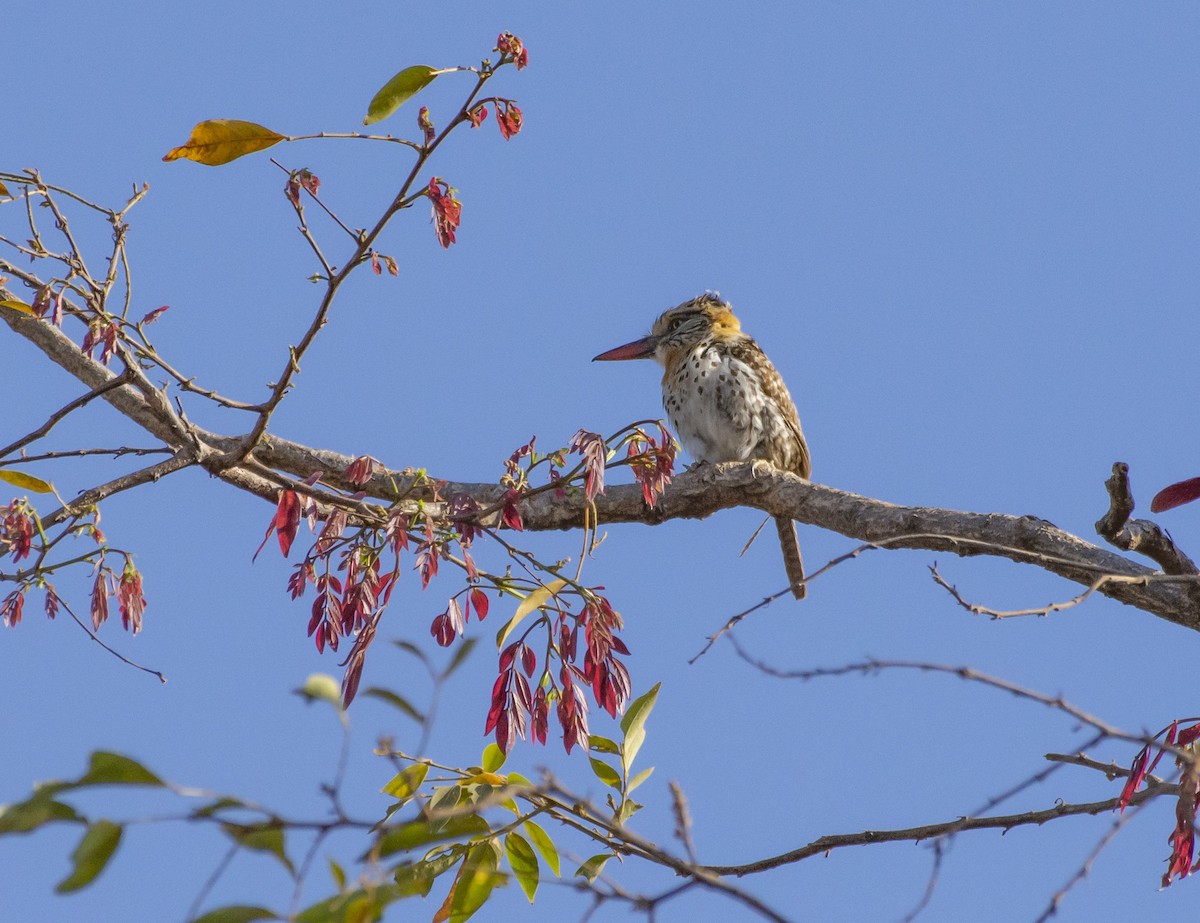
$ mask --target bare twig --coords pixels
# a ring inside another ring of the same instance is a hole
[[[1043,923],[1056,915],[1061,904],[1073,887],[1087,877],[1094,863],[1104,849],[1110,844],[1117,834],[1144,805],[1144,801],[1127,813],[1120,814],[1113,822],[1068,881],[1052,896],[1046,909],[1037,919],[1036,923]]]
[[[71,608],[66,601],[58,597],[59,605],[63,607],[79,627],[96,643],[113,656],[122,662],[141,671],[148,673],[157,677],[163,685],[168,681],[161,671],[146,667],[126,657],[101,640],[96,633],[81,620]]]
[[[131,376],[126,373],[122,373],[77,398],[55,412],[39,427],[0,450],[0,460],[14,452],[47,435],[55,425],[72,412],[85,406],[95,398],[101,396],[114,389],[131,382]]]
[[[996,619],[1024,616],[1044,616],[1071,608],[1083,602],[1109,582],[1132,582],[1139,583],[1144,579],[1140,577],[1126,577],[1115,575],[1101,575],[1083,592],[1066,601],[1051,603],[1041,607],[1016,610],[998,610],[970,602],[963,597],[955,585],[949,583],[941,574],[936,563],[928,567],[935,582],[949,593],[960,606],[975,614],[984,615]]]

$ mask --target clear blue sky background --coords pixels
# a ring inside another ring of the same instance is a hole
[[[463,480],[494,480],[508,452],[536,433],[542,446],[562,445],[579,426],[602,432],[660,412],[653,365],[590,365],[591,355],[641,335],[660,310],[710,288],[727,296],[788,381],[810,439],[817,481],[895,502],[1039,516],[1086,538],[1107,506],[1103,483],[1114,460],[1129,461],[1142,511],[1159,486],[1200,472],[1194,425],[1198,202],[1197,8],[1190,4],[1043,3],[503,4],[102,4],[47,0],[9,36],[2,66],[8,93],[0,160],[111,204],[142,180],[152,194],[132,215],[137,311],[170,304],[155,340],[176,365],[223,392],[258,400],[314,310],[313,264],[265,154],[219,169],[159,160],[205,117],[252,118],[285,133],[356,130],[372,93],[403,65],[476,63],[506,27],[527,40],[533,64],[492,84],[521,103],[528,127],[506,144],[493,126],[453,137],[432,168],[462,191],[460,245],[442,252],[422,208],[400,216],[382,246],[401,263],[398,280],[361,274],[345,291],[274,426],[287,437]],[[830,834],[954,819],[1038,770],[1047,751],[1072,751],[1086,736],[1061,715],[943,677],[889,675],[798,684],[760,677],[722,644],[693,667],[686,662],[727,616],[783,584],[773,541],[736,555],[762,517],[747,509],[657,528],[617,527],[586,572],[624,612],[636,690],[664,681],[641,760],[656,767],[637,828],[669,844],[668,779],[689,794],[701,859],[722,864],[766,856]],[[311,671],[339,672],[304,636],[309,607],[288,601],[278,554],[250,563],[271,509],[190,471],[104,506],[109,539],[137,550],[150,602],[144,634],[131,640],[109,623],[104,638],[170,677],[165,687],[107,656],[64,618],[50,624],[33,611],[0,642],[0,802],[25,798],[34,780],[79,773],[93,748],[126,751],[173,781],[255,797],[286,813],[319,815],[339,744],[334,717],[288,694]],[[1195,712],[1194,634],[1105,600],[1049,618],[993,622],[968,616],[929,580],[927,553],[873,553],[818,580],[805,603],[780,602],[738,630],[747,647],[783,669],[838,665],[867,655],[961,663],[1058,695],[1131,730],[1152,729]],[[222,837],[166,824],[134,828],[101,881],[75,897],[54,897],[78,832],[71,827],[0,840],[0,918],[7,920],[179,920],[224,852]],[[1033,920],[1109,827],[1107,816],[957,838],[924,920]],[[899,919],[920,900],[932,862],[929,849],[906,844],[850,849],[742,883],[797,920]],[[1163,800],[1133,820],[1068,897],[1058,920],[1169,919],[1195,912],[1198,882],[1157,893],[1173,808]],[[353,224],[369,224],[409,164],[403,151],[355,142],[306,143],[270,152],[323,178],[322,196]],[[1,440],[27,432],[80,389],[23,342],[0,340]],[[449,690],[430,751],[450,763],[476,762],[495,663],[489,642],[505,611],[497,604],[475,655]],[[974,600],[1007,609],[1069,598],[1077,588],[1010,564],[939,556],[943,572]],[[414,726],[367,699],[352,708],[356,748],[346,791],[357,813],[382,812],[389,768],[368,751],[380,731],[414,747]],[[292,886],[275,863],[240,857],[208,901],[287,905]],[[428,624],[457,585],[446,577],[423,597],[409,579],[386,618],[384,634],[429,643]],[[1112,796],[1119,787],[1082,770],[1066,770],[1003,806],[1011,812]],[[137,443],[137,434],[111,410],[98,408],[62,427],[55,446]],[[549,767],[599,798],[602,788],[557,746],[518,749],[509,768]],[[745,910],[698,893],[661,907],[660,922],[744,919]],[[363,681],[425,695],[411,659],[379,648]],[[120,818],[173,812],[170,800],[111,792],[87,803]],[[528,919],[575,919],[586,904],[566,888],[545,887]],[[806,558],[814,566],[854,546],[847,538],[802,526]],[[421,97],[441,124],[468,83],[444,77]],[[1162,517],[1184,548],[1200,552],[1200,507]],[[66,496],[111,473],[64,463],[47,471]],[[548,558],[577,554],[578,535],[530,539]],[[483,918],[516,919],[524,901],[514,887]],[[618,873],[633,887],[669,887],[631,863]],[[234,415],[196,411],[203,424],[239,432]],[[1127,764],[1133,748],[1109,745],[1091,755]],[[383,127],[412,135],[416,105]],[[431,917],[434,901],[394,913],[395,919]],[[0,211],[4,232],[22,236],[12,205]],[[625,920],[626,908],[604,907],[594,920]]]

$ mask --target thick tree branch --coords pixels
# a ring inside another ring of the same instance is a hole
[[[1096,524],[1096,532],[1116,547],[1144,555],[1159,564],[1165,574],[1189,576],[1197,575],[1200,571],[1190,557],[1181,551],[1172,540],[1157,524],[1144,520],[1130,518],[1135,507],[1130,484],[1128,464],[1116,461],[1111,477],[1104,483],[1110,495],[1110,509]],[[1191,601],[1200,607],[1200,580],[1188,588]]]
[[[14,332],[33,343],[51,360],[92,390],[98,390],[110,384],[118,375],[82,352],[78,344],[56,327],[42,320],[8,309],[0,309],[0,319]],[[102,396],[109,404],[167,445],[178,448],[179,440],[174,427],[169,421],[162,419],[158,408],[152,407],[134,385],[130,384],[103,392]],[[0,299],[13,299],[13,295],[0,286]]]
[[[991,555],[1038,567],[1089,588],[1107,573],[1126,580],[1100,582],[1096,591],[1192,630],[1200,630],[1200,606],[1192,595],[1200,591],[1186,585],[1197,568],[1179,551],[1169,556],[1160,540],[1131,539],[1127,545],[1169,566],[1167,577],[1034,517],[897,505],[805,481],[797,476],[746,463],[705,466],[678,476],[655,508],[646,506],[639,486],[614,486],[594,499],[598,523],[659,523],[674,518],[704,518],[729,507],[748,506],[834,531],[872,546],[955,553],[960,556]],[[303,480],[320,471],[325,484],[354,491],[341,477],[353,457],[265,435],[246,465],[229,467],[227,460],[239,459],[246,445],[246,437],[221,435],[192,426],[188,434],[196,441],[197,461],[229,483],[271,500],[277,488],[253,469],[254,462]],[[111,382],[113,373],[81,352],[71,339],[48,323],[8,310],[0,310],[0,317],[14,331],[32,342],[57,364],[94,390]],[[549,491],[522,501],[521,513],[526,531],[582,529],[589,503],[580,491],[569,491],[562,498]],[[180,448],[176,419],[169,419],[132,385],[104,392],[103,399],[169,446]],[[412,469],[379,473],[365,488],[367,495],[387,501],[429,499],[433,489],[417,486],[419,477]],[[441,497],[466,493],[485,509],[499,503],[506,489],[497,483],[437,482]],[[1103,522],[1116,523],[1114,535],[1119,536],[1137,524],[1139,536],[1158,528],[1111,514]]]

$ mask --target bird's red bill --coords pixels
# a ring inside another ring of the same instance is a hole
[[[647,337],[618,347],[595,356],[592,361],[613,361],[639,359],[653,357],[657,338]]]

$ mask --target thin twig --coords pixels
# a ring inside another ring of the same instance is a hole
[[[127,370],[110,380],[75,399],[52,414],[41,426],[0,450],[0,459],[47,435],[55,425],[72,412],[85,406],[95,398],[130,382],[132,377]]]
[[[80,619],[71,608],[67,602],[60,597],[57,597],[59,603],[86,634],[110,654],[124,663],[137,669],[155,676],[164,684],[168,681],[162,672],[144,666],[126,657],[111,647],[99,638],[97,634]]]

